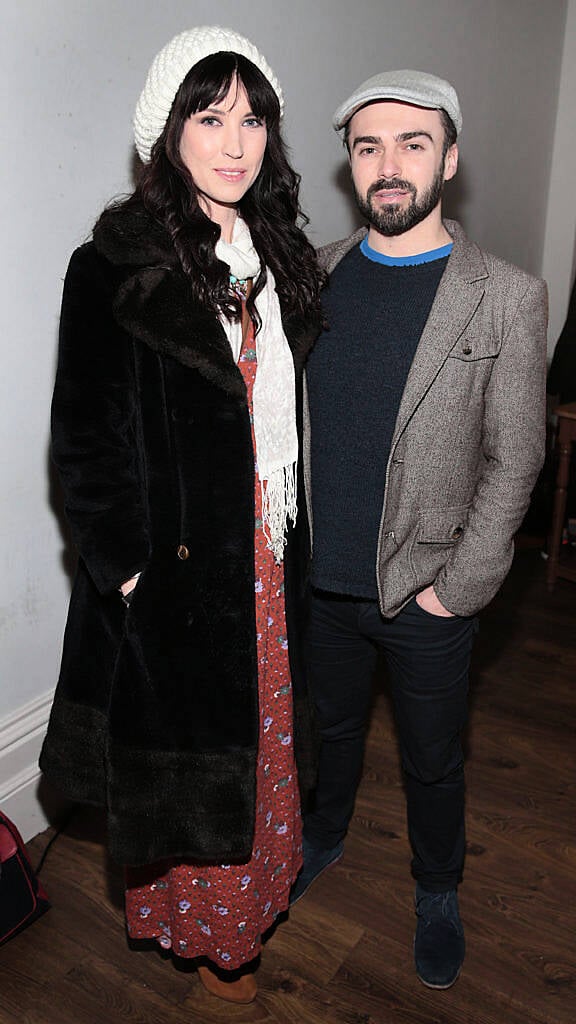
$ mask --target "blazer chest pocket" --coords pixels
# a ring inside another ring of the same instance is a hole
[[[465,333],[458,341],[450,353],[448,358],[458,360],[464,362],[476,362],[480,360],[494,359],[499,355],[501,344],[501,339],[494,335],[489,333],[467,337]]]

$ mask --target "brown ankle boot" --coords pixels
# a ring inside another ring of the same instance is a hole
[[[257,992],[257,983],[254,973],[244,973],[237,977],[237,972],[232,972],[232,978],[227,981],[223,972],[217,972],[205,966],[199,966],[197,969],[200,980],[209,993],[229,1002],[245,1004],[250,1003],[255,999]]]

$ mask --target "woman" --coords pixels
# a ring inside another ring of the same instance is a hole
[[[299,226],[298,177],[288,164],[279,130],[283,96],[274,74],[253,45],[230,30],[205,27],[184,32],[162,49],[153,62],[135,117],[135,143],[145,168],[134,194],[102,213],[91,241],[73,254],[64,289],[58,371],[53,406],[53,455],[63,483],[67,514],[80,555],[67,624],[61,674],[41,759],[42,769],[72,798],[106,806],[111,854],[128,868],[126,902],[128,931],[133,938],[153,938],[182,957],[202,958],[199,974],[207,989],[229,1000],[247,1002],[257,994],[253,968],[263,934],[288,903],[289,890],[301,864],[298,784],[309,785],[307,702],[292,636],[301,588],[296,576],[295,487],[296,459],[295,380],[318,330],[321,277],[313,250]],[[302,757],[295,768],[293,734]]]

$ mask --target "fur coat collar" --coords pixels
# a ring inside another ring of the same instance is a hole
[[[118,284],[113,302],[114,315],[122,327],[161,355],[169,356],[185,365],[196,369],[213,383],[237,397],[245,397],[245,384],[233,358],[223,327],[213,313],[202,308],[193,298],[187,277],[182,270],[168,233],[141,205],[118,209],[103,216],[94,229],[94,246],[118,271]],[[309,352],[321,329],[321,316],[319,312],[306,319],[299,316],[283,317],[283,325],[292,353],[297,373],[301,372]]]

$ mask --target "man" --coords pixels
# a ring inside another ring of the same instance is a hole
[[[304,867],[292,894],[295,903],[321,871],[340,858],[361,772],[372,677],[378,650],[386,655],[401,750],[416,890],[415,962],[420,981],[433,988],[447,988],[457,979],[464,957],[464,936],[456,898],[464,860],[464,776],[460,733],[465,722],[468,670],[477,614],[495,595],[511,565],[514,534],[520,526],[544,455],[545,413],[546,291],[544,283],[478,248],[457,223],[441,219],[443,184],[456,174],[461,114],[457,95],[449,83],[422,72],[400,71],[377,75],[359,87],[334,115],[334,128],[344,132],[356,198],[369,226],[321,251],[331,281],[324,295],[329,327],[319,339],[307,365],[308,413],[304,438],[305,468],[313,536],[310,671],[322,741],[316,805],[305,819]]]

